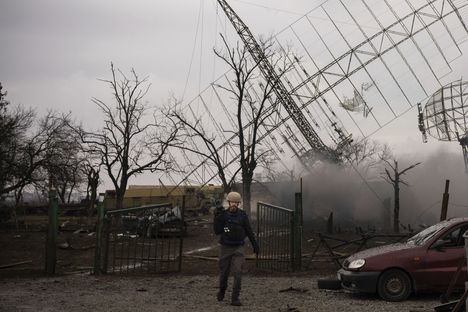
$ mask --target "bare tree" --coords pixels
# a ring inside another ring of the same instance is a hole
[[[412,169],[422,163],[420,162],[411,165],[400,171],[398,166],[398,162],[396,159],[392,159],[392,162],[386,159],[381,158],[390,169],[386,168],[384,173],[382,173],[382,178],[393,186],[394,192],[394,211],[393,228],[394,232],[399,233],[399,227],[400,223],[399,219],[400,205],[400,183],[407,186],[409,185],[403,179],[402,181],[402,176]]]
[[[261,177],[264,182],[289,182],[298,181],[300,178],[300,171],[295,168],[288,169],[283,163],[283,168],[280,167],[281,163],[277,157],[270,150],[270,153],[259,159],[257,167],[262,169],[262,173]]]
[[[81,161],[78,169],[83,180],[86,184],[86,196],[85,200],[86,204],[88,217],[91,217],[94,211],[96,202],[98,195],[98,187],[101,182],[100,174],[103,163],[102,156],[93,144],[87,144],[84,139],[89,136],[81,127],[70,123],[69,128],[73,131],[75,136],[79,137],[80,145],[80,154],[82,154]]]
[[[215,144],[216,137],[214,133],[209,133],[203,124],[201,117],[197,116],[194,116],[193,120],[189,118],[185,115],[180,107],[180,103],[176,99],[172,98],[164,114],[176,124],[179,124],[183,133],[185,144],[176,144],[175,147],[194,154],[201,156],[216,167],[218,176],[223,186],[224,193],[230,192],[233,184],[237,175],[240,170],[239,166],[234,173],[229,174],[226,169],[228,164],[222,156],[222,150],[217,146]]]
[[[63,203],[70,203],[73,192],[77,190],[80,185],[84,183],[84,175],[81,169],[83,160],[79,155],[70,156],[67,158],[62,160],[59,166],[55,165],[51,167],[55,170],[50,172],[49,177],[51,178],[60,200]]]
[[[70,172],[72,166],[69,159],[76,159],[76,140],[73,140],[73,134],[67,126],[69,116],[59,116],[54,113],[50,112],[38,121],[33,110],[23,108],[19,106],[12,110],[7,109],[8,103],[3,97],[7,94],[2,92],[0,87],[0,113],[0,126],[2,134],[0,140],[0,194],[13,193],[16,205],[20,202],[24,189],[31,185],[41,185],[43,190],[49,187],[59,188],[58,182],[63,183],[71,180],[69,175],[63,176],[63,172]],[[62,190],[61,195],[67,188],[71,192],[74,186],[67,185]],[[13,215],[16,219],[16,210],[13,210]],[[73,174],[74,179],[77,176]]]
[[[30,182],[32,173],[36,169],[37,165],[36,156],[42,151],[36,151],[34,141],[28,137],[28,133],[31,129],[33,125],[35,117],[34,111],[24,109],[20,107],[10,111],[8,108],[9,102],[5,100],[6,92],[2,92],[2,86],[0,83],[0,178],[0,195],[5,194],[22,188]]]
[[[287,170],[275,170],[275,169],[271,167],[269,168],[264,169],[264,180],[267,182],[292,182],[297,181],[300,179],[300,175],[293,169]]]
[[[100,181],[100,174],[101,164],[93,163],[88,157],[83,164],[82,169],[87,179],[86,197],[88,217],[91,217],[94,210],[94,205],[96,201],[97,197],[97,191]]]
[[[294,58],[287,57],[288,51],[278,52],[273,49],[272,40],[261,40],[260,44],[264,57],[268,59],[272,65],[277,70],[279,79],[277,80],[263,78],[260,72],[259,63],[250,59],[247,49],[237,44],[235,48],[231,48],[223,36],[221,36],[224,44],[225,52],[215,50],[216,56],[229,66],[233,74],[232,85],[227,86],[215,85],[226,91],[232,96],[235,106],[236,128],[234,132],[238,138],[236,144],[238,148],[242,180],[244,208],[246,212],[250,213],[251,190],[250,190],[253,177],[259,159],[268,155],[268,150],[260,151],[258,147],[259,129],[271,115],[275,113],[275,109],[269,109],[280,104],[275,95],[275,89],[282,76],[292,68]],[[254,85],[258,86],[259,92],[254,91]]]
[[[7,92],[6,91],[2,92],[3,88],[3,87],[0,81],[0,121],[2,122],[1,126],[3,126],[4,117],[6,113],[7,105],[8,107],[9,103],[5,98],[7,94]]]
[[[351,165],[367,174],[370,170],[375,168],[380,165],[383,161],[391,159],[391,154],[390,147],[386,144],[382,144],[374,140],[367,138],[360,140],[356,140],[351,143],[347,145],[343,151],[343,158],[347,160]]]
[[[40,122],[40,126],[48,139],[46,146],[44,173],[47,184],[47,188],[55,188],[62,203],[70,203],[73,192],[84,182],[84,175],[81,169],[85,156],[82,152],[82,146],[80,136],[74,131],[72,118],[70,114],[64,115],[59,115],[53,112],[49,112]]]
[[[133,176],[146,172],[166,171],[170,169],[172,164],[167,152],[169,146],[178,139],[178,127],[164,119],[159,119],[155,111],[152,115],[153,120],[147,119],[148,108],[144,100],[150,86],[146,78],[140,79],[132,68],[130,79],[122,71],[114,69],[113,63],[111,65],[112,80],[101,80],[111,87],[114,102],[109,104],[102,100],[93,97],[93,102],[98,105],[104,115],[104,128],[98,132],[83,132],[82,141],[90,146],[91,152],[102,160],[102,164],[114,186],[116,194],[116,208],[122,208],[124,195],[129,179]]]

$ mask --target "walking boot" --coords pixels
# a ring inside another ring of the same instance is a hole
[[[239,299],[239,296],[232,295],[234,296],[232,296],[231,305],[234,306],[241,306],[242,304]]]
[[[219,290],[217,294],[217,301],[223,301],[225,295],[225,291]]]

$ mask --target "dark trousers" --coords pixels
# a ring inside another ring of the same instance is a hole
[[[241,287],[241,283],[242,267],[245,260],[244,253],[244,246],[233,246],[221,245],[219,253],[219,267],[220,271],[219,282],[219,291],[223,293],[223,295],[226,290],[228,285],[228,278],[230,273],[232,275],[234,280],[233,284],[232,299],[238,299],[240,293]]]

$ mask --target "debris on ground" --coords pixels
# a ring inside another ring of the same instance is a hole
[[[0,269],[9,268],[22,265],[27,264],[33,263],[32,262],[32,260],[26,260],[28,261],[24,261],[8,264],[4,265],[0,265]]]
[[[211,245],[211,246],[200,248],[193,250],[188,251],[183,254],[187,255],[194,254],[194,253],[198,253],[206,251],[208,251],[218,248],[218,245]]]
[[[291,286],[291,287],[284,289],[279,290],[279,292],[295,292],[304,293],[308,292],[308,289],[304,288],[296,288]]]
[[[280,312],[300,312],[300,310],[299,309],[294,307],[290,307],[289,303],[288,305],[287,303],[287,308],[285,310],[279,309]]]
[[[72,234],[76,235],[77,234],[84,233],[88,233],[88,231],[82,228],[78,228],[80,229],[75,230]]]
[[[189,255],[184,255],[184,257],[197,259],[211,261],[218,261],[218,257],[209,257],[205,256]]]
[[[342,289],[342,285],[340,280],[336,278],[323,278],[317,280],[317,286],[319,289],[336,290]]]
[[[67,240],[66,242],[58,244],[58,247],[61,249],[71,249],[71,246],[69,242]]]

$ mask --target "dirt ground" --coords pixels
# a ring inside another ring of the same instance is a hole
[[[49,278],[5,278],[0,285],[0,311],[10,312],[15,311],[94,311],[98,312],[109,311],[158,311],[162,312],[189,311],[280,311],[322,311],[326,312],[343,311],[387,311],[391,312],[416,311],[431,311],[436,302],[433,296],[421,296],[401,303],[390,303],[379,300],[374,296],[358,296],[339,291],[327,291],[317,289],[315,276],[290,277],[259,277],[248,275],[244,277],[243,290],[241,294],[242,307],[232,307],[226,302],[217,302],[215,298],[216,290],[216,277],[207,275],[184,276],[179,274],[167,276],[141,277],[119,277],[113,276],[97,277],[86,274],[75,274]],[[281,291],[292,287],[300,291]]]
[[[18,231],[5,228],[0,229],[0,267],[11,264],[17,265],[0,269],[0,311],[83,311],[92,309],[96,311],[287,311],[430,311],[437,304],[438,294],[431,294],[415,297],[403,303],[388,303],[380,300],[375,296],[359,296],[340,291],[331,291],[319,290],[316,285],[317,278],[334,274],[335,268],[330,261],[325,261],[299,273],[276,273],[260,271],[256,268],[252,255],[247,255],[248,259],[244,268],[245,276],[242,295],[243,307],[238,308],[216,302],[215,297],[217,281],[217,239],[212,233],[211,216],[202,216],[188,221],[187,236],[184,240],[183,248],[184,254],[181,273],[149,276],[95,276],[91,274],[94,258],[95,237],[92,222],[85,222],[81,219],[65,218],[60,220],[61,228],[59,236],[57,252],[57,275],[47,278],[44,273],[45,243],[45,233],[44,218],[36,218],[34,222],[29,222],[28,229]],[[313,249],[313,238],[307,237],[308,233],[305,238],[306,253]],[[290,287],[295,288],[283,292]]]

